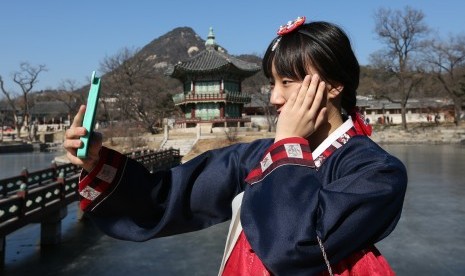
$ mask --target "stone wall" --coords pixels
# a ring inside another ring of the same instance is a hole
[[[392,126],[388,126],[381,128],[375,128],[371,137],[375,142],[382,143],[412,143],[445,144],[443,143],[454,144],[465,143],[465,123],[459,126],[451,125],[444,126],[442,125],[437,126],[435,125],[427,125],[409,126],[408,130],[403,130],[399,125]]]

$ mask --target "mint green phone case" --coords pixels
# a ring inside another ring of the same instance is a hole
[[[82,126],[87,129],[87,134],[79,139],[83,142],[83,146],[77,150],[77,157],[82,158],[86,158],[88,154],[89,143],[90,137],[93,131],[95,123],[95,120],[98,103],[100,88],[100,78],[95,77],[95,71],[93,71],[91,79],[91,84],[88,96],[87,103]]]

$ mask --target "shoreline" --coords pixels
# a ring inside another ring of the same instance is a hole
[[[44,143],[36,142],[32,143],[20,142],[2,142],[4,143],[0,143],[0,155],[3,154],[19,153],[34,152],[41,152],[47,149],[48,145]]]
[[[465,145],[465,125],[463,122],[460,126],[451,125],[419,124],[408,126],[407,130],[402,129],[400,125],[375,126],[371,138],[374,141],[381,144],[438,144],[436,145],[445,144],[458,144]]]
[[[453,124],[441,124],[439,125],[422,123],[420,124],[409,124],[407,130],[402,129],[401,125],[373,125],[373,134],[369,137],[378,144],[428,144],[433,145],[450,144],[465,145],[465,122],[462,122],[458,127]],[[0,154],[5,153],[16,153],[31,152],[35,150],[42,150],[46,147],[42,146],[38,147],[28,143],[22,143],[0,142]],[[241,136],[250,137],[250,139],[238,139],[238,142],[247,142],[255,139],[264,138],[274,138],[274,132],[250,131],[239,132],[238,138],[241,138]],[[221,132],[214,135],[210,134],[201,137],[200,140],[215,141],[223,139],[227,141],[227,137]],[[117,145],[105,144],[111,148],[122,151],[127,151],[128,145],[127,139],[123,137]],[[150,135],[149,141],[155,139],[162,140],[163,134]],[[130,138],[143,139],[149,136],[145,133]],[[157,148],[155,143],[148,143],[147,141],[147,145],[141,148],[150,148],[150,144],[153,148]],[[170,134],[177,134],[177,129],[170,130]],[[170,137],[175,140],[176,135]]]

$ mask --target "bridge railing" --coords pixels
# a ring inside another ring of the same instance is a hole
[[[49,169],[44,169],[32,172],[28,172],[25,168],[20,175],[4,179],[0,179],[0,198],[15,194],[20,189],[21,185],[26,184],[26,189],[30,189],[54,182],[58,179],[60,173],[62,173],[65,178],[76,174],[80,171],[80,167],[72,164],[56,165],[54,162]],[[180,162],[180,155],[178,149],[170,149],[161,151],[151,150],[140,150],[125,154],[131,158],[141,163],[147,167],[153,167],[159,165],[163,165],[168,163],[173,165]]]
[[[20,175],[4,179],[0,179],[0,197],[6,197],[13,194],[18,190],[22,184],[26,185],[27,189],[29,189],[56,181],[61,171],[65,177],[76,174],[80,169],[78,166],[71,164],[57,165],[54,162],[51,167],[47,169],[44,169],[32,172],[28,172],[25,168]]]
[[[154,172],[157,170],[168,168],[177,165],[181,162],[180,149],[166,149],[168,150],[158,151],[150,150],[133,152],[126,155],[137,161],[145,166],[149,171]]]
[[[55,182],[42,186],[30,189],[26,189],[24,185],[13,195],[6,198],[0,199],[0,236],[4,236],[30,223],[39,222],[41,218],[45,216],[52,211],[64,207],[73,202],[79,199],[78,188],[79,174],[68,178],[62,178],[63,173]]]
[[[41,223],[41,244],[54,244],[58,242],[61,236],[61,221],[67,214],[67,205],[79,199],[78,186],[80,169],[77,165],[67,164],[58,166],[53,163],[51,168],[35,171],[30,173],[24,169],[21,175],[0,180],[0,268],[4,266],[6,235],[11,233],[30,223]],[[170,167],[174,166],[180,163],[181,159],[178,149],[168,149],[170,150],[158,151],[146,150],[125,154],[129,157],[141,163],[152,172],[158,169]]]

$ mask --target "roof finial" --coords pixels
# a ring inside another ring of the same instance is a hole
[[[206,48],[208,49],[213,48],[211,49],[216,49],[217,45],[215,40],[215,36],[213,32],[213,28],[211,26],[209,29],[209,33],[207,39],[205,43]]]

